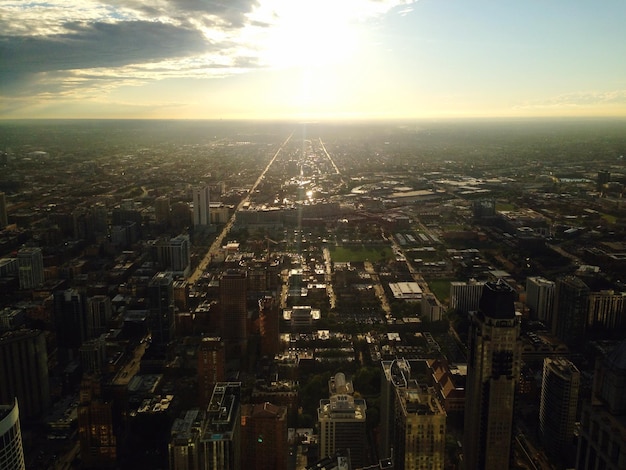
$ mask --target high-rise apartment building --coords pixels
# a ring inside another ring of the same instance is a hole
[[[6,196],[4,192],[0,192],[0,230],[4,229],[8,224],[7,208],[6,201]]]
[[[617,293],[612,290],[606,290],[604,291],[589,293],[589,305],[588,326],[594,328],[600,328],[607,331],[623,330],[626,326],[626,292]]]
[[[241,411],[240,400],[241,382],[221,382],[216,385],[208,407],[206,411],[206,425],[200,443],[200,469],[205,470],[241,470]]]
[[[469,335],[469,349],[466,395],[464,435],[464,457],[466,468],[483,469],[509,468],[511,455],[515,390],[519,379],[521,356],[521,344],[520,335],[521,315],[514,310],[515,293],[509,285],[500,280],[486,283],[480,301],[478,311],[472,313]]]
[[[444,464],[446,423],[446,413],[442,405],[438,400],[435,390],[418,383],[415,377],[420,360],[395,359],[391,361],[382,361],[383,372],[380,408],[381,418],[379,456],[392,459],[395,469],[442,469]]]
[[[173,338],[175,327],[174,305],[173,294],[173,272],[158,272],[151,280],[148,286],[148,323],[152,338],[152,344],[156,347],[161,348],[165,348]]]
[[[556,281],[555,290],[555,295],[552,326],[552,333],[564,342],[569,346],[581,345],[585,337],[589,308],[589,297],[590,289],[580,278],[573,276],[566,276]]]
[[[247,274],[246,270],[230,269],[221,274],[220,280],[220,307],[222,318],[222,336],[226,342],[227,349],[229,357],[241,357],[245,354],[247,339]]]
[[[50,391],[48,371],[48,356],[46,346],[46,340],[43,332],[36,330],[17,330],[0,334],[0,403],[12,403],[17,396],[22,416],[26,418],[37,417],[47,410],[50,403]]]
[[[280,311],[278,300],[270,296],[266,296],[259,300],[259,318],[261,342],[261,354],[273,358],[280,350],[280,333],[279,329]]]
[[[436,397],[434,390],[414,383],[405,388],[396,388],[398,398],[396,402],[396,453],[393,458],[395,469],[417,469],[442,470],[444,466],[446,427],[446,414]]]
[[[266,402],[264,403],[243,405],[241,414],[242,446],[242,468],[264,470],[286,470],[288,449],[287,438],[287,407],[279,406]]]
[[[320,429],[320,456],[324,457],[333,455],[340,450],[345,450],[349,452],[352,468],[358,468],[366,465],[366,404],[364,399],[355,399],[353,395],[345,393],[353,388],[345,385],[345,377],[342,373],[335,375],[335,389],[341,392],[332,395],[327,399],[320,400],[320,405],[318,409],[318,421]]]
[[[162,269],[178,273],[183,276],[187,276],[190,271],[191,258],[190,241],[189,235],[185,234],[181,234],[168,240],[164,239],[158,240],[156,244],[157,254],[158,261]]]
[[[113,425],[113,403],[111,399],[106,399],[103,393],[101,380],[99,376],[85,376],[81,383],[78,411],[78,433],[81,450],[81,456],[87,468],[114,468],[117,460],[117,441]]]
[[[554,459],[563,459],[567,455],[572,455],[574,448],[573,443],[580,382],[580,372],[570,361],[562,357],[544,359],[539,418],[540,430],[544,447],[549,455]]]
[[[75,289],[68,289],[55,291],[53,295],[54,303],[54,322],[57,339],[57,343],[60,348],[67,350],[78,350],[84,341],[88,339],[87,302],[85,293]]]
[[[450,307],[460,313],[468,313],[477,310],[483,289],[485,283],[473,279],[467,282],[453,281],[450,285]]]
[[[194,227],[205,227],[210,225],[210,188],[209,186],[193,190],[193,221]]]
[[[576,470],[621,470],[626,468],[626,402],[624,398],[626,394],[626,341],[623,341],[602,359],[597,360],[591,401],[584,404],[581,415],[581,422],[576,459]]]
[[[108,323],[111,319],[112,315],[112,303],[110,297],[103,295],[97,295],[92,297],[87,298],[87,339],[93,339],[108,331]]]
[[[219,337],[203,337],[199,345],[198,352],[197,380],[198,378],[198,403],[202,408],[206,408],[209,404],[214,391],[215,384],[225,381],[226,358],[225,360],[225,345],[223,340]]]
[[[552,323],[552,316],[554,299],[555,283],[542,277],[528,277],[526,284],[526,302],[530,310],[532,317],[543,322],[549,327]]]
[[[17,253],[18,271],[19,282],[20,284],[20,289],[31,289],[36,288],[42,285],[44,281],[43,254],[41,248],[35,247],[21,248]]]
[[[204,411],[199,409],[186,410],[181,417],[176,419],[173,424],[171,430],[171,438],[168,445],[169,467],[170,470],[199,470],[205,467],[200,467],[200,440],[206,424]]]
[[[171,215],[170,198],[166,196],[160,196],[155,199],[155,221],[157,224],[168,225],[171,220]]]
[[[0,405],[0,469],[7,470],[26,470],[20,425],[18,399],[14,399],[11,405]]]

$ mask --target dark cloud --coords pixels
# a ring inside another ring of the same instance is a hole
[[[102,67],[113,67],[157,61],[164,59],[189,56],[211,50],[211,46],[199,31],[156,22],[140,21],[127,21],[116,23],[69,23],[65,25],[67,33],[57,35],[24,37],[16,36],[0,36],[0,75],[7,77],[41,72]]]
[[[222,26],[240,27],[246,24],[246,15],[251,11],[254,6],[258,5],[258,0],[168,0],[164,4],[154,5],[149,2],[133,0],[115,1],[117,0],[106,0],[102,2],[111,5],[117,8],[123,7],[132,9],[140,12],[144,15],[155,18],[165,16],[177,19],[184,22],[191,15],[197,19],[205,15],[215,16],[219,21]],[[202,22],[207,22],[204,18]]]

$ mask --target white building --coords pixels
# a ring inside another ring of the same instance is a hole
[[[194,227],[203,226],[210,226],[210,188],[207,186],[193,191],[193,219]]]
[[[552,314],[554,301],[555,283],[542,277],[528,277],[526,284],[526,302],[531,311],[533,317],[543,322],[547,325],[551,325],[552,321]]]

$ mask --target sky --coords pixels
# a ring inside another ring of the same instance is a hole
[[[0,0],[0,119],[33,118],[262,119],[390,119],[555,116],[626,116],[626,0],[613,0],[327,0]]]

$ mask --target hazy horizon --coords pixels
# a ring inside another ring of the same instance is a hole
[[[0,0],[0,119],[64,118],[75,119],[340,120],[402,120],[463,118],[578,117],[626,117],[626,37],[622,22],[626,14],[626,2],[608,0],[599,7],[583,0],[547,2],[536,0],[520,3],[453,0],[235,0],[228,2],[200,2],[193,0],[167,0],[151,5],[133,0],[79,0],[69,5],[66,0],[51,0],[43,3]]]

